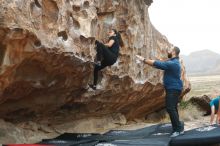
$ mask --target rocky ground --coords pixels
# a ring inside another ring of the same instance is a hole
[[[35,143],[41,141],[42,139],[46,139],[55,137],[63,133],[68,132],[81,132],[79,133],[88,132],[93,132],[104,133],[110,130],[132,130],[141,128],[149,126],[160,123],[165,123],[169,121],[170,120],[165,119],[164,121],[156,122],[152,123],[152,122],[138,120],[134,121],[130,121],[126,123],[125,119],[114,119],[111,117],[106,117],[102,119],[93,119],[95,118],[87,119],[79,123],[72,122],[58,125],[54,126],[39,124],[32,122],[20,123],[15,125],[8,122],[6,122],[2,120],[0,122],[1,127],[0,132],[0,143]],[[188,130],[204,126],[208,124],[209,124],[209,116],[203,117],[204,116],[199,116],[195,119],[183,121],[185,122],[185,130]],[[99,128],[96,127],[98,126]]]
[[[169,118],[165,110],[160,110],[162,111],[155,112],[141,119],[127,120],[123,114],[114,113],[116,114],[103,115],[102,117],[87,117],[83,119],[75,120],[73,116],[69,113],[62,113],[55,117],[49,117],[40,121],[33,121],[21,122],[19,121],[12,123],[8,121],[0,120],[0,126],[1,124],[0,133],[0,143],[35,143],[40,141],[43,139],[48,139],[53,138],[57,136],[66,132],[69,133],[104,133],[110,130],[132,130],[141,128],[149,126],[160,123],[165,123],[170,122]],[[207,112],[208,108],[203,108],[208,106],[211,97],[205,96],[200,97],[194,97],[189,101],[182,101],[179,105],[179,114],[181,119],[185,124],[185,130],[188,130],[204,126],[209,124],[209,120],[210,116],[202,116]],[[69,116],[66,115],[69,114]]]

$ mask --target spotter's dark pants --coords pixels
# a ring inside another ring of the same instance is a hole
[[[173,130],[173,131],[177,132],[181,132],[184,128],[184,125],[180,122],[179,117],[177,105],[178,105],[179,98],[181,94],[181,91],[177,90],[166,90],[166,109],[168,113],[172,124]]]

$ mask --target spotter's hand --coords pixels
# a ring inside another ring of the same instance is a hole
[[[142,60],[140,61],[144,61],[145,58],[139,55],[136,55],[137,59]]]

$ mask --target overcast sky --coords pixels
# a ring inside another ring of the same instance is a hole
[[[171,43],[177,46],[181,49],[181,54],[187,55],[191,52],[207,49],[211,50],[215,52],[220,53],[220,0],[155,0],[152,4],[149,9],[150,17],[152,23],[162,34],[166,36]]]

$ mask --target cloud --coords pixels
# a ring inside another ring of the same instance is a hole
[[[169,41],[175,45],[180,47],[183,54],[188,54],[195,51],[207,49],[220,53],[219,34],[220,36],[220,21],[219,17],[220,11],[219,7],[220,5],[220,0],[209,0],[211,1],[203,0],[155,0],[153,4],[149,8],[150,17],[151,21],[156,28],[163,34],[167,37]]]

